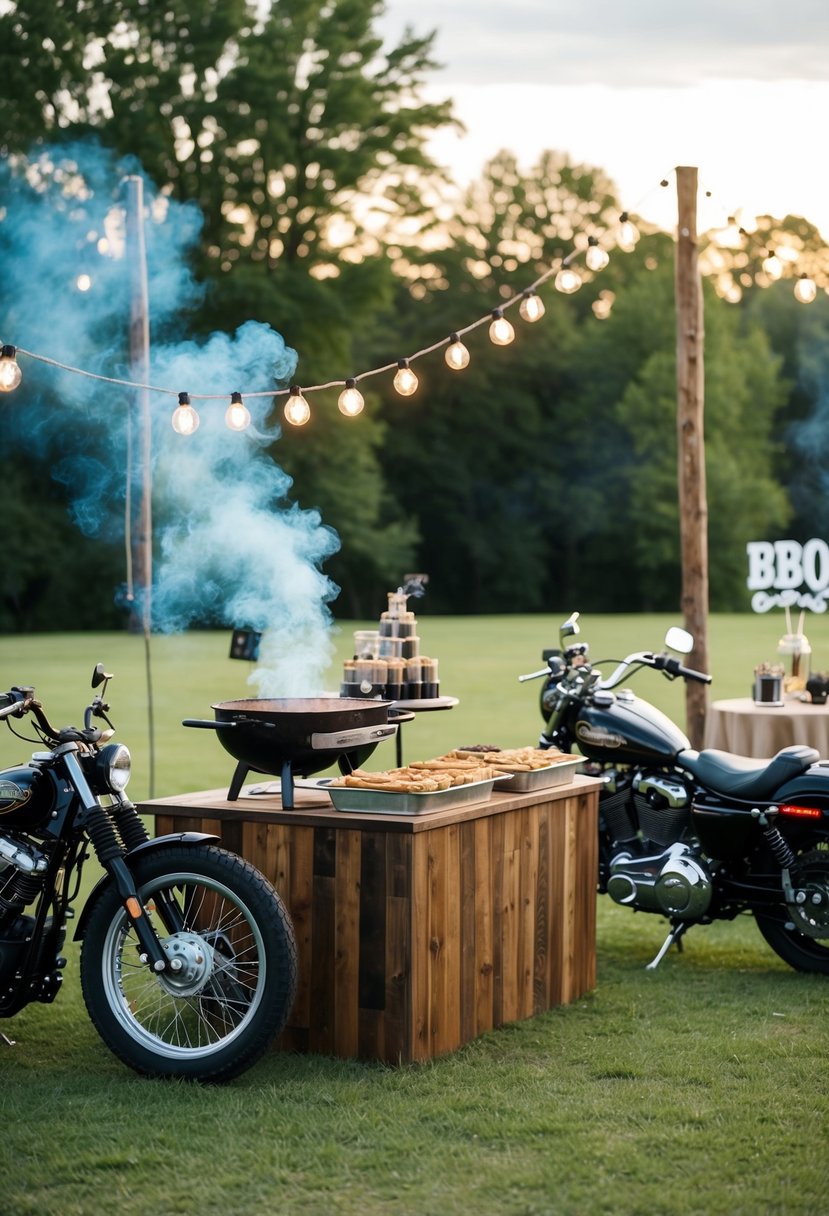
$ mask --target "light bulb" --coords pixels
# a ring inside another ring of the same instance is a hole
[[[394,387],[399,394],[407,397],[413,395],[418,386],[418,379],[415,373],[411,370],[407,359],[398,360],[398,370],[395,375],[393,382]]]
[[[467,367],[470,361],[470,353],[468,349],[460,339],[457,333],[450,334],[450,344],[447,348],[445,354],[445,360],[449,368],[453,370],[461,370]]]
[[[794,289],[795,298],[802,303],[810,303],[815,300],[817,293],[817,285],[805,272],[798,277]]]
[[[0,351],[0,391],[9,392],[18,387],[22,378],[22,373],[16,359],[17,351],[14,345],[3,345]]]
[[[783,264],[775,252],[770,251],[762,264],[763,269],[770,279],[775,280],[780,279],[783,273]]]
[[[305,425],[310,417],[310,407],[305,399],[299,386],[295,385],[290,388],[290,393],[283,412],[286,421],[295,426]]]
[[[231,402],[225,414],[225,421],[229,429],[236,431],[243,431],[250,425],[251,419],[250,413],[244,404],[240,392],[233,392],[231,396]]]
[[[495,309],[492,313],[492,320],[489,330],[489,335],[491,340],[495,345],[504,346],[509,345],[514,339],[515,335],[514,328],[507,318],[504,317],[500,309]]]
[[[198,429],[200,422],[199,415],[190,403],[189,393],[183,392],[178,394],[179,406],[174,410],[171,421],[173,429],[178,433],[184,436],[192,435]]]
[[[622,212],[620,216],[620,225],[617,234],[617,244],[624,252],[631,252],[635,247],[639,239],[639,231],[635,224],[631,221],[627,212]]]
[[[565,294],[571,294],[577,291],[581,287],[582,283],[581,277],[576,269],[568,266],[563,266],[559,271],[555,279],[555,285],[556,289]]]
[[[606,268],[609,262],[609,255],[606,250],[600,247],[596,237],[592,236],[588,238],[588,248],[585,257],[585,262],[587,266],[591,271],[598,272]]]
[[[345,382],[345,386],[338,399],[338,407],[341,413],[348,417],[356,417],[363,409],[365,404],[363,396],[356,386],[356,379],[348,378]]]
[[[519,315],[527,322],[534,322],[542,318],[545,312],[545,305],[538,295],[530,291],[523,293],[521,301],[519,305]]]

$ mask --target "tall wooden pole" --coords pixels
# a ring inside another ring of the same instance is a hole
[[[704,440],[704,332],[702,286],[698,263],[696,208],[698,170],[691,167],[677,167],[678,229],[675,276],[677,343],[677,424],[679,505],[682,573],[681,606],[686,627],[695,637],[695,646],[688,664],[702,671],[708,672],[707,626],[709,589],[708,572],[708,520]],[[707,690],[705,685],[690,681],[686,686],[686,731],[693,747],[702,748],[707,704]]]
[[[134,632],[143,632],[147,689],[149,750],[148,778],[149,798],[154,796],[155,765],[154,718],[150,643],[152,614],[152,437],[149,392],[146,387],[138,387],[131,405],[129,426],[131,436],[137,431],[140,438],[138,464],[141,476],[140,499],[133,532],[131,519],[127,530],[133,541],[130,568],[131,589],[135,598],[130,624]],[[127,246],[131,279],[130,342],[130,359],[132,376],[136,385],[147,386],[149,379],[149,307],[142,179],[136,175],[125,179],[128,198],[126,224]],[[131,495],[128,495],[127,510],[132,511]],[[131,466],[128,470],[128,485],[134,473]],[[130,437],[130,466],[134,454]]]
[[[152,556],[151,459],[151,421],[148,390],[137,387],[131,409],[131,433],[139,436],[136,464],[141,474],[139,503],[132,533],[132,569],[136,604],[132,622],[134,630],[149,633],[151,623]],[[129,176],[125,182],[128,196],[126,224],[127,245],[131,282],[130,328],[129,335],[131,375],[137,384],[146,385],[149,377],[149,310],[144,229],[143,180],[138,176]]]

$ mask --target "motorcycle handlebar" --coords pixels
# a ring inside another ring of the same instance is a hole
[[[14,688],[7,692],[0,694],[0,719],[16,714],[21,714],[28,708],[27,703],[34,692],[34,688]]]
[[[684,666],[677,660],[667,657],[663,668],[671,674],[685,679],[707,684],[712,683],[712,677],[708,674]]]
[[[519,682],[523,682],[539,678],[550,674],[550,668],[548,666],[544,668],[529,674],[519,675],[518,680]]]

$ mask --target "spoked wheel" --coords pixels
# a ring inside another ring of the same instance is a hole
[[[141,946],[113,885],[104,889],[90,915],[81,955],[81,979],[87,1010],[102,1038],[120,1059],[142,1074],[224,1082],[252,1066],[287,1022],[296,990],[297,960],[295,940],[288,913],[274,888],[254,867],[235,855],[212,846],[170,846],[134,861],[134,872],[145,914],[151,919],[171,965],[159,974],[140,961]]]
[[[798,970],[829,975],[829,850],[817,849],[800,855],[792,868],[791,875],[794,886],[804,894],[803,902],[792,906],[783,905],[771,910],[755,911],[755,919],[761,934],[769,945],[787,964]]]

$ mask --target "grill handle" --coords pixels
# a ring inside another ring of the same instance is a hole
[[[182,721],[182,726],[219,730],[234,727],[238,724],[234,721],[200,720],[194,719],[186,719]]]
[[[387,724],[357,727],[329,733],[312,733],[310,737],[310,745],[313,750],[345,750],[354,747],[379,742],[385,739],[393,737],[397,732],[397,724]]]

